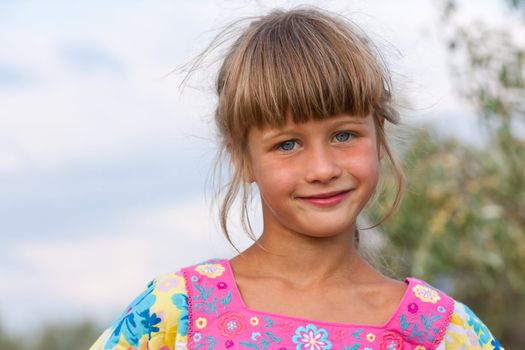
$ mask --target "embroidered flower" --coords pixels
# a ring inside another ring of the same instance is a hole
[[[226,283],[221,281],[222,282],[217,283],[217,288],[220,289],[225,289],[227,288],[227,284]]]
[[[441,299],[437,291],[427,286],[421,285],[422,284],[418,284],[412,288],[417,298],[424,302],[431,303],[435,304],[437,301]]]
[[[403,349],[403,340],[401,336],[397,333],[392,331],[388,331],[382,334],[382,340],[380,345],[380,349],[383,350],[396,350]]]
[[[207,319],[203,317],[198,317],[195,321],[195,326],[199,329],[204,329],[207,325]]]
[[[229,312],[220,316],[218,323],[218,327],[222,335],[227,337],[232,338],[239,335],[243,333],[245,327],[243,315],[241,313],[233,312]]]
[[[167,278],[160,282],[158,287],[159,291],[165,292],[168,291],[173,288],[177,287],[180,283],[181,282],[177,279]]]
[[[296,350],[324,350],[332,348],[332,344],[330,340],[328,340],[328,332],[322,328],[318,329],[314,324],[309,324],[305,327],[298,327],[296,330],[292,340],[296,345]]]
[[[410,303],[407,308],[410,313],[415,314],[418,310],[418,305],[415,303]]]
[[[368,333],[366,337],[366,339],[370,342],[374,342],[376,338],[376,336],[374,334],[370,333]]]
[[[423,346],[419,345],[413,350],[425,350],[427,349]]]
[[[234,343],[232,340],[227,340],[225,343],[225,347],[228,348],[229,348],[233,347]]]
[[[259,323],[259,318],[255,316],[254,316],[249,319],[251,320],[249,320],[251,325],[253,326],[257,326]]]
[[[198,265],[195,269],[199,274],[206,276],[210,278],[215,278],[221,276],[225,270],[224,266],[220,265],[222,264],[205,263],[205,264]]]
[[[199,342],[202,338],[202,337],[201,333],[197,333],[199,332],[195,333],[194,332],[193,339],[195,342]]]
[[[442,305],[438,306],[438,309],[437,307],[438,312],[443,313],[447,310],[442,306],[440,306]]]

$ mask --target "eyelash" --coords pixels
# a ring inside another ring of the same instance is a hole
[[[356,134],[352,132],[348,131],[341,131],[334,134],[333,138],[335,138],[339,135],[344,134],[348,135],[348,139],[338,142],[344,143],[349,142],[352,138],[356,137]],[[296,143],[297,145],[297,140],[293,139],[289,139],[284,141],[277,144],[275,148],[279,151],[286,152],[290,152],[294,149],[286,150],[282,149],[282,147],[285,143],[294,142],[294,147]]]

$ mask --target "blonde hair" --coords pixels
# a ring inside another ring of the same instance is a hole
[[[252,239],[256,240],[249,219],[248,210],[251,188],[245,180],[249,165],[247,150],[247,137],[250,127],[280,127],[285,124],[288,114],[297,123],[328,118],[345,113],[365,117],[372,114],[377,133],[378,145],[382,147],[390,162],[396,176],[397,192],[391,208],[374,227],[380,224],[393,214],[401,201],[404,185],[403,173],[388,144],[384,130],[384,119],[394,124],[399,123],[399,115],[392,105],[392,87],[390,75],[380,55],[364,34],[345,17],[312,7],[303,7],[290,10],[274,10],[264,16],[252,18],[249,25],[234,42],[226,53],[216,80],[216,90],[218,102],[215,112],[215,122],[221,141],[217,160],[227,153],[233,162],[232,177],[228,184],[219,209],[221,227],[228,241],[234,246],[228,228],[228,214],[239,193],[243,194],[241,220],[244,229]],[[223,41],[228,30],[223,30],[198,59]],[[357,230],[356,245],[359,240]]]

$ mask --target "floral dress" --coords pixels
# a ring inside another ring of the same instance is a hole
[[[180,350],[184,349],[219,350],[227,349],[266,350],[326,350],[330,349],[353,350],[387,350],[410,349],[418,350],[471,349],[502,349],[498,342],[486,327],[468,307],[422,281],[414,278],[405,279],[408,287],[394,314],[384,325],[365,325],[315,321],[254,310],[246,306],[237,287],[231,267],[228,260],[210,260],[203,263],[185,268],[175,273],[162,276],[149,283],[145,291],[135,299],[117,321],[103,333],[90,350],[147,350]]]

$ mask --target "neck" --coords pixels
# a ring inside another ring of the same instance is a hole
[[[231,262],[246,266],[247,275],[254,271],[259,275],[281,278],[297,286],[305,287],[343,278],[347,280],[356,280],[362,278],[365,271],[369,276],[372,269],[360,256],[354,244],[353,232],[348,232],[328,237],[311,237],[283,230],[276,231],[265,230],[258,241]]]

